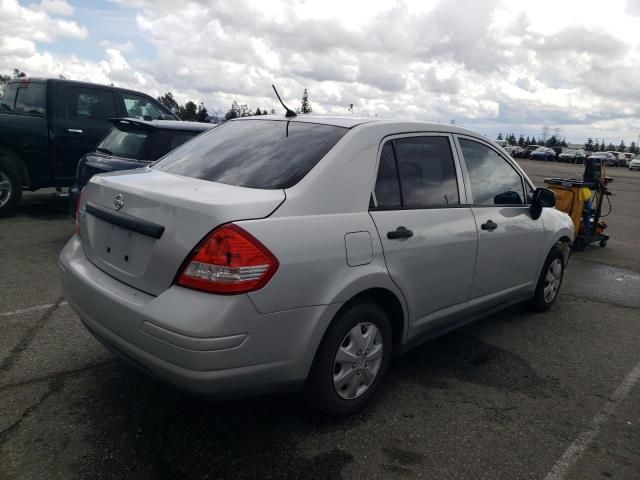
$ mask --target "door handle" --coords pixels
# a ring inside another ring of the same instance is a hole
[[[66,132],[71,133],[82,134],[83,132],[83,130],[79,129],[68,128],[67,130],[66,128]]]
[[[399,226],[395,231],[391,231],[387,233],[388,240],[389,239],[394,239],[409,238],[413,236],[413,232],[405,227],[403,226]]]
[[[494,222],[492,220],[488,220],[487,222],[481,225],[481,229],[483,230],[492,231],[496,229],[497,229],[498,225]]]

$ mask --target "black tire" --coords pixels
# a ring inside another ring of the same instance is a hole
[[[376,304],[370,302],[362,301],[348,306],[337,315],[324,337],[317,351],[305,388],[305,397],[309,403],[328,415],[336,417],[344,417],[360,412],[376,393],[382,381],[390,362],[392,351],[392,336],[390,323],[386,312]],[[366,391],[356,398],[348,399],[342,398],[338,393],[334,384],[334,374],[336,354],[346,336],[358,323],[373,323],[378,329],[382,338],[382,359],[378,370],[372,382]]]
[[[20,203],[22,196],[22,184],[18,173],[13,169],[0,162],[0,190],[0,217],[5,217],[14,214]],[[8,190],[1,187],[8,185]]]
[[[548,310],[556,300],[563,281],[565,266],[564,256],[562,252],[558,247],[554,247],[549,254],[545,262],[539,278],[534,296],[530,302],[531,309],[537,312],[543,312]],[[558,284],[555,293],[551,299],[545,299],[545,287],[548,285],[547,276],[552,264],[555,260],[559,260],[561,268],[561,272]]]

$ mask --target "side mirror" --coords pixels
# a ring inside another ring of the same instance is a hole
[[[554,192],[548,189],[544,188],[537,188],[534,192],[530,208],[531,215],[534,220],[536,220],[541,216],[543,208],[551,208],[555,206],[556,201],[556,197]]]

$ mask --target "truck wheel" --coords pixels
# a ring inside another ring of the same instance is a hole
[[[0,164],[0,217],[8,216],[14,213],[20,202],[22,195],[22,185],[18,174],[13,170],[2,164]]]
[[[331,416],[342,417],[357,413],[366,405],[378,389],[390,362],[392,346],[391,327],[386,313],[376,304],[368,302],[358,302],[341,311],[327,332],[319,348],[306,385],[305,392],[308,401],[317,408]]]

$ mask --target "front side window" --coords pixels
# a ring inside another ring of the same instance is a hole
[[[401,138],[389,141],[385,144],[382,150],[375,189],[375,194],[378,208],[418,208],[443,207],[460,204],[455,166],[448,138],[435,136]]]
[[[160,119],[171,118],[149,99],[145,97],[126,93],[123,93],[122,95],[127,113],[127,117],[148,120],[156,120]]]
[[[510,164],[493,150],[487,146],[475,141],[461,138],[459,141],[469,176],[474,205],[524,205],[524,194],[522,178]]]
[[[108,119],[116,116],[115,104],[112,92],[107,90],[78,87],[74,87],[64,91],[62,101],[62,107],[61,118],[72,120],[104,121]]]

